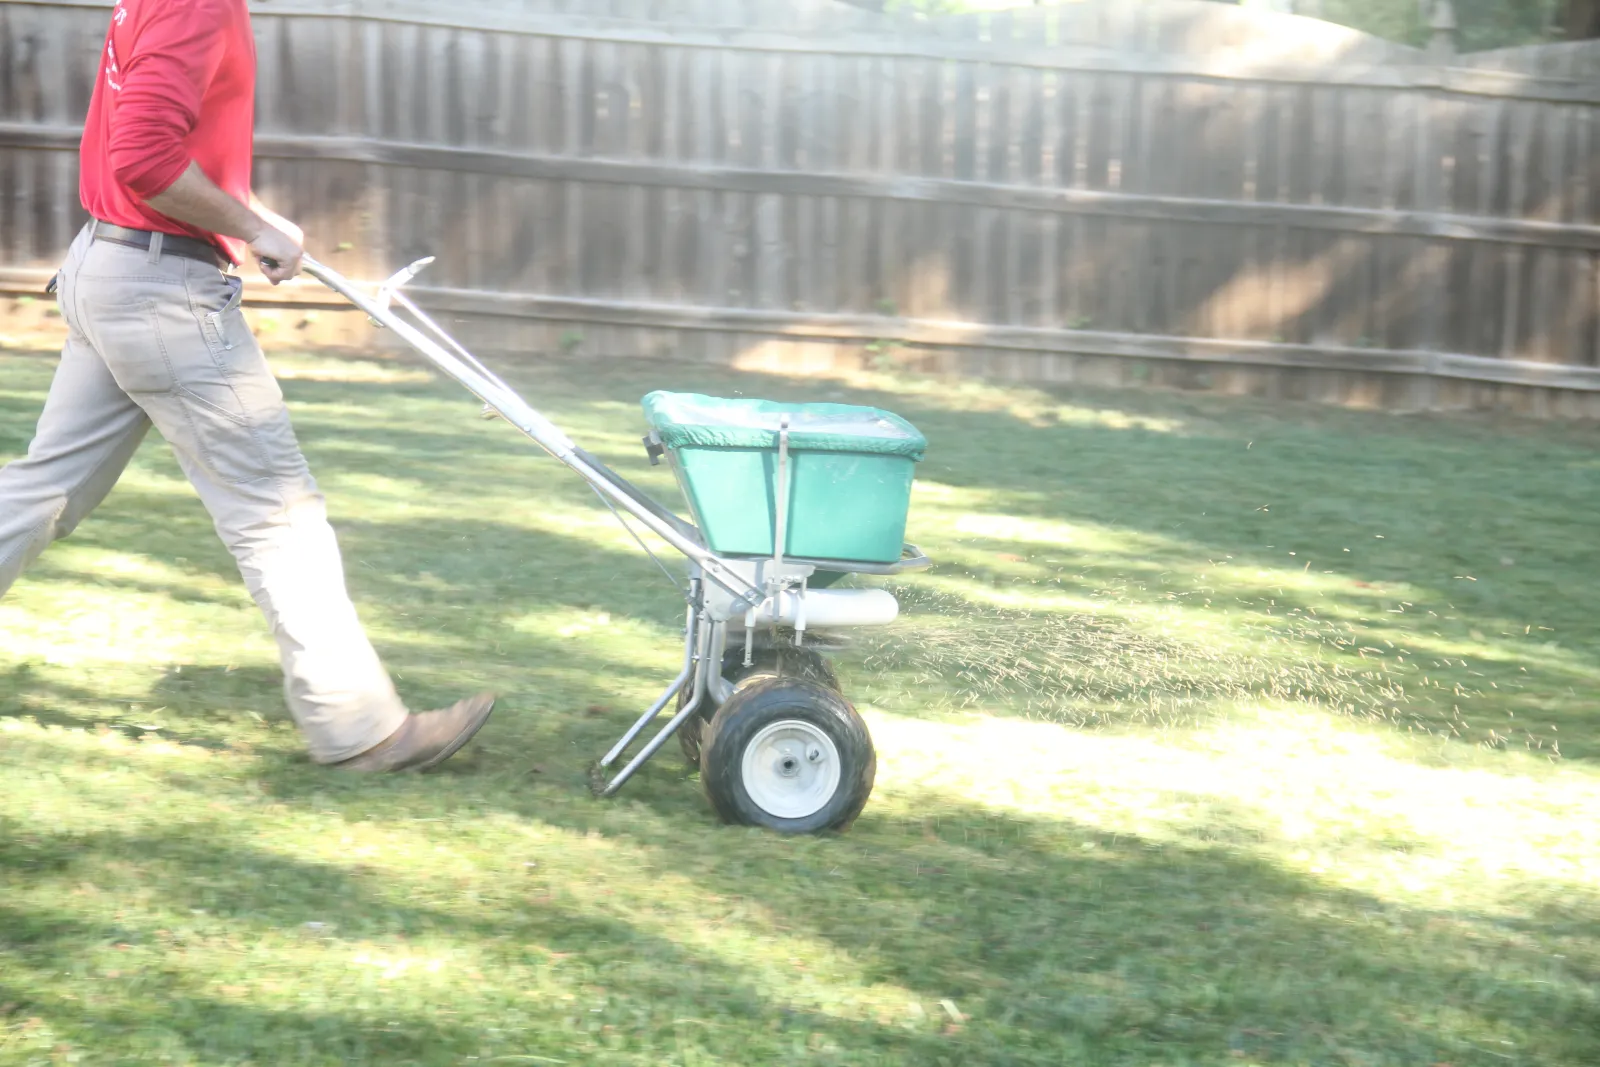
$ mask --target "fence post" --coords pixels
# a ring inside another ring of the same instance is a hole
[[[1458,24],[1452,0],[1434,0],[1429,26],[1431,33],[1429,48],[1430,55],[1437,63],[1448,63],[1456,54],[1456,40]]]

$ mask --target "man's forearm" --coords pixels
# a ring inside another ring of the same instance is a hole
[[[275,285],[291,279],[299,272],[303,256],[302,236],[295,227],[264,209],[261,215],[219,189],[192,161],[187,170],[163,192],[145,200],[149,206],[168,217],[206,231],[247,242],[265,277]]]
[[[205,231],[254,243],[266,224],[255,212],[217,187],[196,164],[191,162],[187,170],[163,192],[147,200],[148,204],[163,215]]]

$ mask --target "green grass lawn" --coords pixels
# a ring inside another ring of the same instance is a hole
[[[667,364],[527,367],[514,380],[586,445],[677,504],[668,473],[644,465],[638,398],[654,387],[882,404],[909,416],[934,442],[916,491],[911,534],[940,564],[897,584],[907,615],[837,661],[881,751],[877,793],[848,836],[794,839],[718,825],[672,746],[613,802],[590,797],[586,769],[677,669],[678,595],[583,486],[499,423],[481,421],[469,396],[404,364],[281,360],[302,439],[329,497],[358,604],[409,700],[421,708],[488,685],[503,703],[478,743],[436,775],[353,780],[310,766],[282,707],[271,639],[164,446],[152,440],[109,501],[0,603],[0,1063],[492,1064],[1585,1065],[1600,1063],[1600,633],[1589,599],[1600,577],[1600,430],[1462,419],[1395,417],[1167,394],[1099,394],[873,378],[798,382]],[[54,364],[46,358],[0,357],[0,459],[23,450]]]

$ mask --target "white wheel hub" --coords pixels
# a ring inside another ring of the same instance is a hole
[[[825,807],[837,791],[841,778],[841,762],[837,747],[827,733],[813,723],[800,720],[784,720],[768,724],[745,746],[741,769],[743,784],[752,801],[765,812],[777,818],[796,819],[811,816]]]

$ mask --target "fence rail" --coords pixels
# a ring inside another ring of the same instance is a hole
[[[812,365],[864,343],[901,345],[920,364],[1059,381],[1091,363],[1109,374],[1262,381],[1262,369],[1280,372],[1292,394],[1436,404],[1460,384],[1600,393],[1600,64],[1600,44],[1510,50],[1436,63],[1426,54],[1315,21],[1187,0],[1099,0],[997,15],[909,22],[819,0],[485,0],[465,12],[418,0],[253,3],[259,45],[257,189],[304,225],[316,251],[350,273],[374,277],[420,254],[438,254],[436,297],[493,348],[566,345],[636,356],[672,351]],[[28,285],[59,256],[79,223],[74,152],[108,10],[93,0],[0,0],[0,287]],[[264,306],[322,300],[302,287],[253,298]]]

